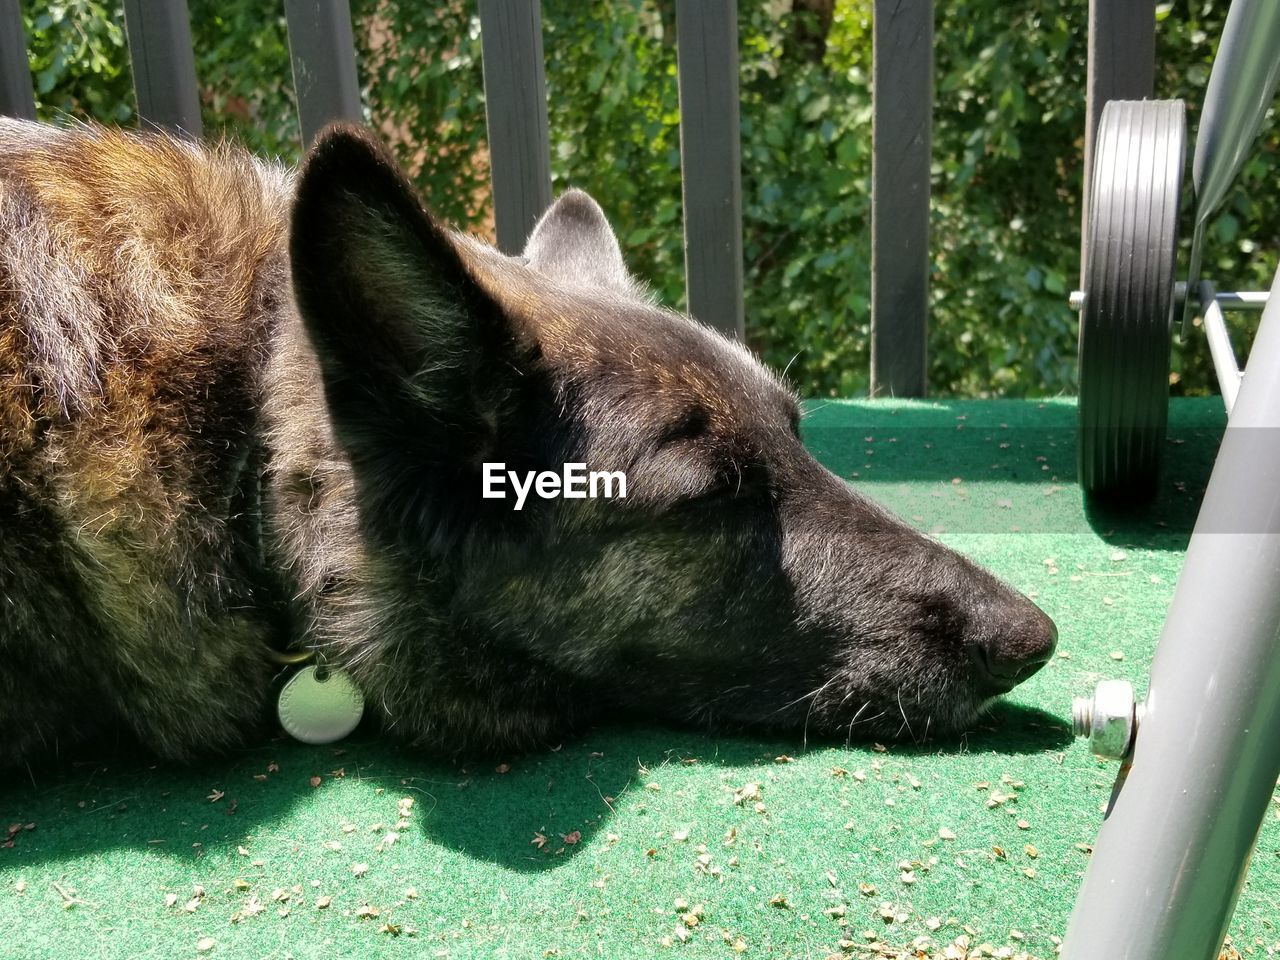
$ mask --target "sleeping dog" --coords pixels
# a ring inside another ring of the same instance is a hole
[[[570,190],[543,215],[520,258],[442,228],[426,210],[384,146],[357,127],[329,128],[296,173],[225,147],[88,126],[62,129],[0,119],[0,764],[51,752],[57,744],[107,736],[173,759],[232,746],[270,730],[283,651],[317,658],[315,683],[338,675],[387,732],[435,749],[510,749],[554,742],[577,726],[622,713],[728,728],[763,727],[859,738],[954,734],[1048,659],[1057,637],[1052,621],[1029,600],[948,548],[905,525],[818,464],[800,442],[797,399],[740,344],[655,303],[627,271],[617,241],[597,203]],[[493,477],[562,476],[516,506]],[[625,478],[625,496],[580,496],[595,475]]]

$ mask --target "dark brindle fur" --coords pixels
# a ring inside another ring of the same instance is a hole
[[[742,347],[652,303],[630,278],[600,209],[583,193],[569,192],[546,214],[521,260],[443,230],[428,216],[382,147],[357,129],[331,130],[296,177],[238,151],[91,128],[63,130],[0,120],[0,763],[101,734],[134,738],[164,757],[230,746],[266,730],[275,680],[268,648],[310,644],[350,670],[382,725],[409,740],[445,749],[519,746],[553,741],[584,721],[625,712],[706,723],[881,737],[955,732],[1049,656],[1054,626],[1032,603],[955,553],[901,524],[816,463],[800,444],[794,397]],[[481,496],[481,463],[495,459],[516,470],[557,469],[566,459],[628,474],[627,500],[530,500],[522,512]]]

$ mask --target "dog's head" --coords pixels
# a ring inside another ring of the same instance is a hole
[[[509,740],[513,725],[554,732],[561,715],[633,709],[668,718],[877,738],[953,733],[1047,660],[1056,641],[1053,622],[1030,601],[954,552],[900,522],[818,464],[801,443],[796,398],[742,346],[651,302],[628,275],[616,240],[594,200],[571,190],[541,218],[521,259],[449,233],[433,222],[384,150],[359,131],[338,128],[320,140],[300,177],[291,248],[297,300],[322,368],[330,417],[355,473],[364,537],[410,592],[432,595],[433,638],[484,689],[491,711],[463,711],[470,741]],[[519,510],[508,478],[504,500],[484,497],[487,462],[521,476],[581,462],[587,470],[625,474],[626,498],[542,497],[530,490]],[[414,657],[412,628],[401,623],[395,654]],[[533,704],[541,715],[533,723],[511,724]],[[544,679],[532,696],[528,677]]]

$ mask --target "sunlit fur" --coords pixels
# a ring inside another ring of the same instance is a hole
[[[161,756],[184,757],[268,734],[277,676],[268,649],[307,645],[351,672],[384,729],[437,750],[548,744],[594,719],[633,715],[842,738],[950,735],[971,721],[993,693],[974,673],[974,645],[999,643],[1037,657],[1052,645],[1052,625],[1030,602],[953,552],[904,526],[816,463],[799,442],[796,399],[740,345],[654,303],[626,271],[614,236],[591,198],[570,191],[545,216],[520,259],[438,227],[378,143],[353,127],[329,132],[296,175],[239,151],[85,126],[60,130],[0,119],[0,764],[91,737],[132,738]],[[558,469],[567,459],[628,475],[626,500],[530,500],[522,511],[481,497],[481,464],[496,459],[517,470]]]

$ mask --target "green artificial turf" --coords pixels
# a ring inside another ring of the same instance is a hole
[[[941,956],[956,941],[1048,958],[1064,930],[1115,771],[1070,738],[1070,701],[1105,676],[1131,679],[1141,688],[1224,420],[1217,400],[1174,402],[1166,479],[1155,507],[1125,516],[1086,513],[1075,481],[1072,402],[813,402],[805,426],[807,442],[829,467],[1033,595],[1061,626],[1060,655],[963,739],[920,745],[804,745],[799,736],[761,741],[658,728],[604,728],[543,754],[457,764],[439,762],[364,734],[336,747],[309,747],[281,740],[184,768],[121,759],[14,777],[0,788],[0,825],[21,825],[0,855],[0,957],[734,957],[765,957],[886,956],[928,937],[922,956]],[[1231,930],[1238,948],[1280,948],[1280,811],[1268,817]],[[698,907],[699,921],[680,942],[679,914]]]

